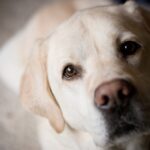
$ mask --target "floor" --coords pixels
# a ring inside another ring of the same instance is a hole
[[[34,119],[30,113],[28,113],[23,109],[18,97],[11,91],[0,81],[0,150],[40,150],[40,146],[37,137],[35,120]],[[50,0],[0,0],[0,47],[19,30],[25,25],[27,21],[34,12],[40,7],[49,1]]]

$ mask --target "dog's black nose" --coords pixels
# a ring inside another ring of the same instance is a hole
[[[127,106],[129,102],[133,97],[136,93],[136,90],[134,86],[129,82],[125,80],[121,79],[117,79],[109,82],[104,83],[97,88],[95,92],[95,103],[98,108],[104,110],[110,110],[114,108],[114,109],[118,107],[122,107],[122,108]]]

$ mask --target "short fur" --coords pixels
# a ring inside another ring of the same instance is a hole
[[[20,88],[21,98],[25,107],[35,113],[48,119],[48,123],[44,118],[39,118],[37,121],[39,128],[39,136],[43,150],[53,149],[56,150],[96,150],[148,150],[149,146],[150,112],[149,84],[150,68],[149,70],[150,62],[149,58],[150,52],[149,44],[150,42],[150,18],[149,11],[130,1],[123,5],[118,5],[98,6],[97,0],[94,6],[88,3],[81,8],[71,3],[55,5],[50,9],[45,8],[31,20],[27,27],[3,47],[0,57],[0,77],[17,92]],[[106,118],[101,111],[96,108],[94,104],[94,95],[96,88],[104,82],[112,80],[117,78],[130,79],[138,89],[139,93],[138,97],[132,101],[129,110],[128,117],[124,118],[127,123],[129,122],[137,125],[137,130],[130,133],[127,132],[122,135],[116,135],[110,136],[111,131],[119,129],[118,122],[110,117]],[[117,51],[119,43],[126,40],[134,40],[140,42],[142,49],[136,55],[132,56],[126,60],[120,58]],[[70,81],[64,80],[62,77],[63,68],[69,63],[82,67],[82,76],[78,79]],[[36,41],[34,48],[31,48],[34,41]],[[57,14],[57,18],[53,18],[53,14]],[[129,115],[134,117],[131,119]],[[62,23],[65,19],[66,21]]]

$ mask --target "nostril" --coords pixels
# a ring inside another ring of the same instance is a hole
[[[100,96],[102,97],[99,97],[99,100],[95,101],[96,107],[100,109],[109,109],[111,106],[111,97],[108,96],[110,95],[104,95],[106,94]]]
[[[129,99],[127,98],[132,98],[132,97],[136,92],[134,91],[136,91],[133,85],[127,82],[126,83],[125,85],[122,85],[121,89],[118,90],[118,97],[120,100]]]
[[[124,96],[128,96],[130,92],[128,88],[126,87],[122,87],[124,88],[120,90],[120,93]]]
[[[118,92],[118,97],[119,99],[123,99],[129,96],[129,90],[124,88],[125,89],[120,89]]]
[[[110,100],[109,96],[105,95],[102,95],[102,97],[101,104],[99,105],[104,106],[105,106],[109,104],[109,100]]]

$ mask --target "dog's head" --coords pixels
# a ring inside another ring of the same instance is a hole
[[[150,104],[149,89],[150,82],[149,78],[150,74],[150,59],[149,61],[150,50],[149,46],[150,40],[150,19],[147,11],[132,2],[129,2],[121,6],[98,7],[77,12],[74,16],[56,30],[47,40],[36,46],[26,70],[22,79],[21,94],[24,104],[34,112],[48,118],[52,126],[59,132],[63,131],[65,124],[78,131],[88,132],[97,144],[103,146],[108,142],[112,142],[118,139],[136,134],[140,134],[149,130],[150,124],[149,118],[150,116]]]

